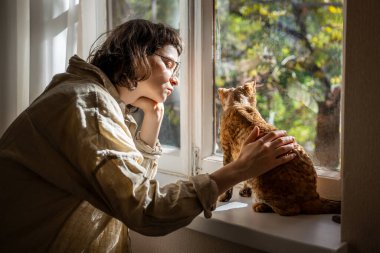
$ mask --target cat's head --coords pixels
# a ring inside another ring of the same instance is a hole
[[[235,88],[220,88],[218,89],[219,99],[220,99],[223,110],[227,110],[226,109],[235,105],[240,105],[247,106],[256,107],[256,83],[257,82],[253,81],[252,82],[248,82],[243,85],[239,86]]]

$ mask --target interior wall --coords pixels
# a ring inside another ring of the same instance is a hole
[[[0,135],[4,132],[6,128],[13,120],[17,114],[17,101],[16,97],[17,91],[17,67],[16,62],[17,54],[16,50],[17,34],[17,28],[15,24],[17,23],[17,1],[11,0],[5,0],[1,2],[0,15],[0,29],[1,33],[0,48],[0,60],[1,58],[0,64]],[[11,85],[5,85],[7,84],[13,84]]]
[[[343,201],[342,240],[349,243],[349,252],[380,252],[380,217],[379,213],[380,207],[380,161],[379,157],[380,149],[380,22],[379,16],[380,1],[376,0],[356,1],[346,0],[346,34],[345,57],[345,76],[343,130]]]
[[[246,253],[263,253],[265,252],[240,245],[208,235],[185,228],[176,231],[165,236],[157,237],[147,237],[131,231],[130,235],[132,243],[132,252],[145,253],[175,253],[179,252],[184,253],[229,253],[233,252]]]

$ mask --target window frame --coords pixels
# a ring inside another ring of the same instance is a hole
[[[180,84],[177,88],[180,98],[180,139],[181,146],[178,148],[173,146],[161,145],[163,153],[158,162],[158,171],[162,173],[173,175],[181,177],[185,177],[192,173],[189,168],[191,163],[190,159],[191,155],[190,148],[190,135],[186,134],[189,130],[189,126],[188,128],[190,117],[189,108],[189,97],[188,95],[190,91],[190,73],[185,70],[189,69],[189,50],[186,48],[180,57],[180,61],[181,63],[179,75]],[[179,0],[180,24],[180,34],[186,47],[189,43],[189,0]],[[112,27],[112,1],[107,0],[107,26],[110,30]]]
[[[211,173],[222,166],[222,157],[214,154],[214,122],[215,114],[213,104],[209,102],[210,98],[209,94],[212,94],[212,99],[214,96],[214,91],[213,87],[214,77],[214,38],[213,34],[214,28],[214,1],[205,1],[195,0],[193,7],[194,16],[192,17],[193,21],[194,40],[193,53],[192,51],[193,59],[192,64],[193,68],[192,72],[193,80],[192,90],[193,100],[193,147],[194,151],[199,149],[199,159],[198,163],[199,167],[199,172],[206,173]],[[210,44],[213,47],[210,49]]]
[[[223,166],[223,160],[222,156],[214,154],[214,121],[215,117],[214,104],[209,102],[210,98],[209,93],[214,98],[214,90],[213,86],[214,78],[214,57],[215,53],[214,28],[214,1],[208,1],[194,0],[192,9],[193,16],[189,17],[192,22],[194,34],[192,33],[194,46],[188,49],[192,49],[191,55],[193,55],[191,65],[193,68],[191,72],[193,77],[192,82],[192,115],[193,129],[192,133],[193,137],[193,149],[199,152],[199,156],[193,155],[193,159],[198,161],[193,162],[193,168],[196,163],[196,168],[192,170],[193,174],[204,173],[211,173]],[[327,171],[322,168],[315,168],[318,176],[317,183],[318,191],[322,197],[337,200],[341,200],[341,192],[342,185],[341,174],[343,170],[342,164],[340,171]],[[342,116],[340,120],[343,129]],[[339,150],[342,153],[343,144]],[[341,109],[344,102],[341,100]],[[341,144],[342,142],[342,133],[341,135]],[[209,45],[212,45],[211,50]]]
[[[190,93],[191,82],[190,78],[191,74],[186,70],[190,69],[190,51],[186,48],[180,56],[181,66],[179,76],[180,84],[178,87],[180,98],[180,139],[181,147],[179,148],[162,145],[163,155],[159,158],[158,165],[158,171],[169,174],[181,176],[187,176],[191,173],[190,168],[191,170],[191,144],[190,135],[186,133],[190,132],[189,124],[190,116],[190,109],[189,105],[190,103],[188,94]],[[189,38],[190,40],[189,31],[189,10],[190,0],[179,0],[180,24],[180,34],[185,45],[190,45]]]
[[[165,174],[174,175],[180,177],[185,177],[203,173],[211,173],[223,166],[223,157],[214,153],[214,124],[215,116],[214,102],[210,102],[210,93],[214,99],[214,57],[215,53],[214,28],[214,11],[215,1],[189,0],[180,0],[180,33],[185,45],[185,49],[181,57],[180,86],[178,87],[180,95],[180,124],[181,148],[163,146],[163,154],[158,163],[158,171]],[[343,166],[341,166],[341,171],[326,171],[322,169],[316,168],[318,176],[317,185],[318,191],[323,197],[337,200],[341,200],[341,174],[343,170]],[[110,9],[107,14],[111,14]],[[343,145],[340,146],[342,151]]]

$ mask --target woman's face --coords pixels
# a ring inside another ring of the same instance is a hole
[[[159,103],[165,102],[167,98],[174,90],[174,86],[178,85],[178,79],[172,75],[175,68],[179,57],[176,49],[170,45],[165,46],[165,47],[158,49],[155,53],[148,57],[152,69],[152,73],[150,77],[146,80],[142,81],[138,83],[137,87],[140,91],[143,96],[151,99]]]

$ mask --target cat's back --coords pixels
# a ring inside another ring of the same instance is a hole
[[[222,113],[221,121],[220,126],[221,138],[226,137],[231,138],[235,138],[243,133],[248,132],[253,129],[254,125],[252,123],[252,116],[251,116],[253,109],[249,107],[239,107],[235,106],[229,108]],[[242,138],[237,138],[236,141],[240,140]],[[242,137],[244,136],[239,136]]]
[[[235,106],[229,108],[223,112],[221,119],[220,128],[220,139],[223,151],[230,150],[234,159],[236,159],[240,151],[242,145],[255,126],[252,121],[252,114],[253,110],[249,107],[241,107]]]
[[[316,190],[316,182],[317,176],[312,162],[308,155],[300,145],[296,144],[295,151],[297,155],[295,158],[285,164],[281,165],[267,173],[255,179],[254,178],[253,186],[258,198],[268,199],[269,198],[280,197],[283,199],[287,199],[297,201],[303,201],[316,198],[319,196]]]

